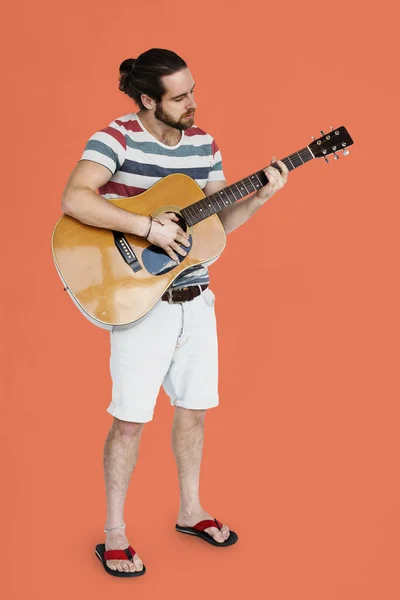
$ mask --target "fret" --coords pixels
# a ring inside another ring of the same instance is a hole
[[[220,209],[224,207],[223,201],[220,197],[221,192],[217,192],[219,193],[215,193],[213,196],[218,206],[218,209]],[[220,203],[221,201],[222,205],[221,207]]]
[[[215,209],[213,205],[209,200],[208,198],[205,198],[202,202],[206,208],[206,209],[210,216],[213,214],[215,214]]]
[[[289,170],[290,171],[295,169],[295,167],[291,161],[289,156],[282,161],[285,163]]]
[[[226,201],[225,204],[230,204],[232,203],[230,197],[229,197],[227,192],[229,191],[229,188],[226,188],[221,191],[225,194],[225,195],[227,199],[227,203]]]
[[[253,189],[250,191],[257,191],[258,188],[257,188],[252,179],[255,176],[251,175],[253,176],[249,176],[247,179],[251,185]]]
[[[235,200],[241,199],[242,197],[242,196],[238,187],[236,183],[235,183],[231,185],[232,192],[235,198]],[[235,186],[237,190],[238,195],[239,193],[239,198],[236,198],[235,191],[234,193],[233,186]]]
[[[190,205],[184,209],[183,210],[184,216],[187,214],[190,220],[193,221],[194,218],[195,220],[195,216],[194,205]]]
[[[313,159],[314,157],[308,146],[300,151],[300,153],[304,161],[304,162],[308,162],[308,161]]]
[[[303,164],[299,156],[298,156],[296,152],[295,154],[291,154],[289,158],[290,158],[290,160],[293,164],[295,168],[297,168]]]
[[[299,151],[298,154],[299,154],[303,161],[303,163],[305,163],[314,158],[308,147],[306,147]]]
[[[255,176],[257,180],[259,185],[258,184],[258,189],[260,189],[264,185],[261,180],[257,172],[256,174],[255,172]]]
[[[195,205],[192,205],[190,208],[190,213],[193,220],[196,221],[197,217],[197,213]]]
[[[255,189],[255,190],[259,190],[262,186],[261,182],[260,181],[257,176],[257,173],[254,174],[250,176],[250,180]]]
[[[190,227],[210,216],[217,213],[225,207],[243,198],[253,192],[257,191],[268,183],[268,178],[263,169],[245,178],[234,183],[211,195],[196,202],[182,210],[182,214]],[[299,151],[282,159],[289,171],[296,169],[315,157],[307,146]],[[279,165],[274,162],[271,166],[279,169]]]
[[[268,181],[268,179],[264,171],[263,170],[256,172],[256,175],[262,186],[263,186],[267,185]]]
[[[247,191],[244,185],[241,185],[239,189],[238,183],[239,185],[244,183],[243,182],[243,181],[240,181],[236,183],[235,184],[238,190],[241,195],[241,198],[245,197],[247,195]],[[244,191],[245,193],[242,192]]]
[[[203,201],[207,202],[207,207],[208,205],[211,214],[215,214],[217,211],[215,207],[212,202],[211,196],[209,197],[208,197]]]
[[[254,191],[254,187],[253,189],[249,191],[247,188],[247,186],[245,182],[245,180],[241,180],[242,185],[243,184],[245,189],[247,193],[246,194],[247,196],[250,192],[251,194],[251,191]],[[248,179],[247,177],[246,179]]]
[[[226,189],[227,192],[229,196],[231,205],[232,204],[235,203],[237,200],[233,187],[233,185],[232,185],[227,188]]]
[[[198,210],[201,215],[202,213],[203,218],[206,217],[210,216],[210,214],[206,204],[205,205],[204,200],[202,200],[197,203]]]
[[[196,223],[194,222],[193,222],[192,218],[190,215],[190,211],[188,210],[190,207],[191,206],[184,208],[183,208],[181,212],[184,219],[190,228],[192,226]]]

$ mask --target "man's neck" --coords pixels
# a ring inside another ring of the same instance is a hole
[[[147,130],[157,139],[162,143],[166,145],[173,146],[179,143],[182,134],[181,131],[167,125],[158,120],[148,111],[142,111],[142,110],[137,113],[141,121]]]

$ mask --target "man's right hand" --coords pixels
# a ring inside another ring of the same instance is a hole
[[[177,253],[183,257],[187,255],[187,252],[181,248],[179,244],[182,244],[188,247],[190,246],[189,237],[181,227],[177,223],[179,220],[175,213],[169,212],[159,214],[156,218],[160,223],[155,220],[153,220],[150,233],[147,239],[150,243],[162,248],[174,261],[178,261]]]

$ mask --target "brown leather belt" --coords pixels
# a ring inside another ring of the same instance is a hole
[[[193,300],[196,297],[200,295],[201,291],[204,291],[208,287],[208,283],[200,286],[196,285],[180,288],[170,288],[165,292],[161,298],[161,300],[166,301],[170,303],[180,303]]]

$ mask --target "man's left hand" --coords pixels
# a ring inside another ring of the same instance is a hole
[[[285,164],[279,160],[277,162],[275,157],[273,157],[271,163],[277,163],[281,170],[281,172],[276,168],[270,166],[264,169],[264,172],[268,178],[268,184],[259,189],[256,195],[263,203],[269,199],[287,183],[288,175],[289,171]]]

